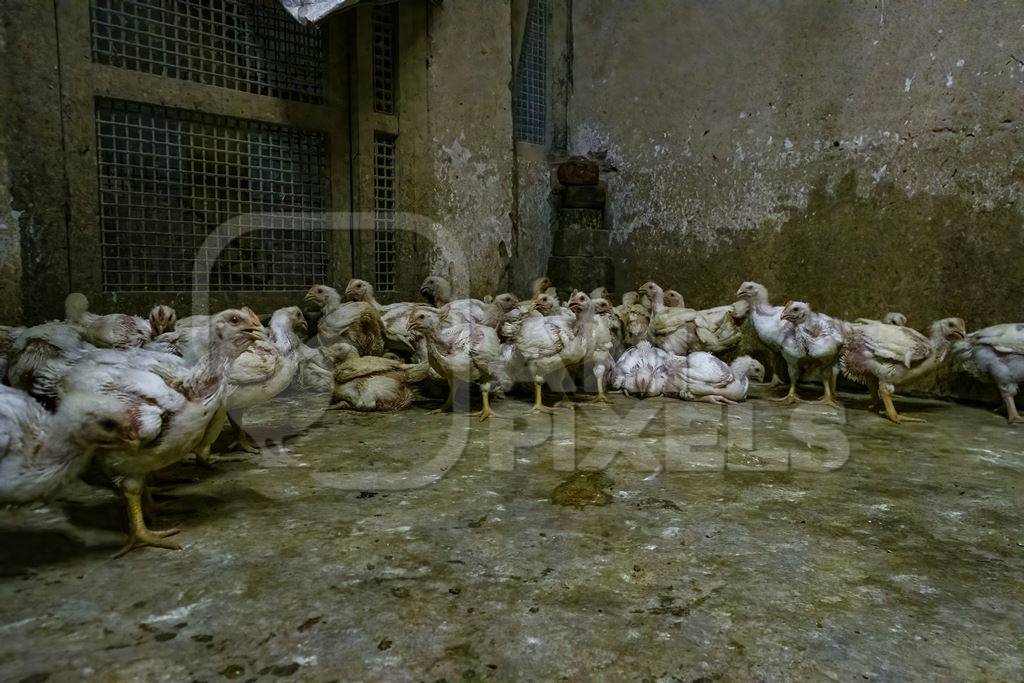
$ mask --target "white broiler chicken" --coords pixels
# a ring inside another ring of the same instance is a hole
[[[384,305],[376,301],[372,285],[364,280],[352,279],[346,288],[346,294],[350,300],[369,303],[376,307],[381,316],[386,338],[386,348],[390,351],[406,356],[411,356],[418,361],[426,361],[426,348],[422,336],[410,329],[409,324],[413,313],[427,304],[411,302],[400,302]]]
[[[145,545],[167,548],[179,547],[166,539],[178,530],[156,531],[148,529],[143,518],[141,499],[149,474],[178,462],[191,453],[205,458],[221,429],[226,411],[229,367],[263,331],[258,318],[251,310],[228,309],[214,316],[212,339],[209,350],[191,364],[168,354],[166,363],[152,362],[148,370],[97,362],[79,362],[60,381],[60,400],[80,392],[87,392],[116,398],[122,404],[140,441],[131,447],[105,449],[95,454],[94,461],[111,479],[124,495],[129,515],[129,540],[123,552]]]
[[[438,276],[429,276],[424,280],[419,289],[419,292],[429,304],[432,307],[439,308],[451,302],[454,298],[452,288],[449,282],[445,278]]]
[[[780,356],[783,343],[793,338],[793,324],[781,318],[783,307],[770,305],[767,288],[758,283],[749,281],[741,284],[736,294],[746,303],[748,319],[757,338],[769,353],[772,363],[773,377],[771,386],[776,386],[779,382],[778,360]],[[791,372],[790,379],[790,390],[783,399],[789,401],[796,400],[796,385],[798,378]]]
[[[1011,323],[987,327],[967,335],[964,340],[954,343],[954,353],[964,369],[979,380],[996,384],[1007,411],[1007,419],[1010,424],[1024,421],[1018,412],[1015,402],[1019,384],[1024,382],[1024,323]]]
[[[260,449],[244,430],[244,411],[271,400],[291,385],[300,362],[302,341],[299,337],[307,332],[307,324],[301,310],[296,306],[276,310],[271,317],[267,339],[256,339],[232,364],[228,373],[229,387],[227,402],[228,418],[234,433],[233,445],[249,453],[258,453]]]
[[[120,313],[101,315],[89,312],[89,301],[82,293],[72,293],[65,299],[65,311],[67,322],[79,327],[87,342],[101,348],[125,349],[141,347],[154,336],[150,321],[139,317]],[[150,316],[156,315],[158,310],[154,309]]]
[[[22,504],[48,498],[66,482],[80,474],[97,451],[106,448],[134,448],[138,443],[131,419],[117,399],[91,392],[79,392],[66,396],[55,413],[49,413],[31,396],[17,389],[0,386],[0,504]]]
[[[764,368],[759,362],[748,356],[741,356],[727,364],[709,352],[694,352],[682,359],[674,368],[669,381],[671,392],[677,394],[679,398],[721,404],[733,404],[745,400],[749,389],[750,381],[762,381],[764,376]]]
[[[333,368],[333,386],[332,407],[349,410],[394,412],[408,408],[415,396],[412,386],[430,376],[428,362],[410,364],[384,357],[362,356],[349,344],[343,342],[322,349],[330,357]]]
[[[482,409],[473,415],[484,420],[494,415],[489,403],[490,395],[496,391],[503,391],[511,385],[507,364],[495,328],[470,322],[443,327],[440,313],[424,308],[413,315],[412,326],[422,334],[426,340],[430,367],[449,383],[449,395],[440,411],[453,411],[457,387],[461,383],[477,384],[481,389],[483,401]]]
[[[650,309],[640,303],[641,297],[638,292],[626,292],[622,298],[622,303],[615,308],[615,313],[622,322],[623,336],[623,344],[628,347],[634,346],[645,340],[650,340],[650,324],[652,315]]]
[[[542,400],[542,386],[549,378],[557,377],[563,387],[566,375],[582,362],[586,354],[592,329],[596,324],[593,304],[589,299],[584,303],[581,297],[569,303],[575,317],[572,321],[560,314],[544,315],[532,315],[524,319],[522,324],[514,339],[515,350],[524,362],[533,381],[535,398],[531,413],[544,412],[553,413],[555,409],[544,406]],[[545,302],[549,299],[556,301],[549,294],[538,297],[537,303]]]
[[[907,316],[898,312],[889,312],[884,315],[880,321],[868,318],[860,318],[855,320],[855,323],[860,324],[867,324],[875,322],[880,322],[887,324],[901,326],[906,326],[907,322]]]
[[[14,341],[8,357],[9,363],[7,374],[8,383],[12,386],[32,394],[49,407],[48,398],[37,391],[37,384],[41,379],[60,375],[84,353],[95,348],[86,341],[79,327],[68,323],[52,321],[24,329]]]
[[[685,308],[671,308],[665,305],[663,289],[654,282],[646,282],[637,293],[648,296],[652,305],[652,315],[650,327],[651,338],[654,344],[674,355],[686,355],[697,344],[697,336],[694,322],[698,312]]]
[[[430,276],[424,280],[419,291],[432,306],[439,309],[442,325],[452,325],[466,323],[473,323],[488,326],[497,329],[501,324],[506,314],[518,305],[518,300],[513,294],[505,293],[496,296],[489,302],[473,298],[454,299],[451,286],[446,279],[438,276]]]
[[[783,308],[782,318],[794,325],[794,344],[787,343],[783,345],[783,356],[789,361],[790,348],[795,347],[799,352],[796,359],[801,371],[806,370],[818,375],[824,385],[824,396],[820,402],[838,406],[836,383],[839,371],[838,366],[839,355],[844,339],[844,323],[821,313],[814,312],[806,302],[791,301]]]
[[[625,394],[641,398],[660,396],[668,390],[669,378],[680,358],[654,346],[650,341],[644,340],[625,350],[618,359],[613,369],[610,383],[611,389],[620,390]]]
[[[965,337],[964,321],[956,317],[935,321],[931,326],[927,337],[911,328],[875,322],[864,325],[850,324],[840,356],[841,369],[850,379],[867,385],[874,400],[881,400],[887,418],[896,423],[922,420],[901,415],[895,409],[892,398],[897,387],[924,379],[932,375],[948,354],[952,342]]]
[[[328,345],[342,340],[351,344],[363,355],[382,355],[385,348],[385,332],[380,313],[372,304],[361,301],[342,302],[341,296],[334,288],[318,285],[311,288],[305,296],[305,302],[319,308],[322,314],[318,322],[318,338],[321,345]]]
[[[20,335],[26,330],[22,327],[13,327],[0,325],[0,382],[4,381],[7,376],[7,369],[13,354],[15,343]]]
[[[613,313],[613,308],[606,299],[592,299],[582,292],[574,292],[569,303],[574,304],[577,309],[581,310],[585,307],[589,307],[593,316],[593,324],[585,327],[585,334],[590,335],[584,340],[586,346],[584,356],[579,368],[584,372],[589,368],[595,377],[597,392],[593,400],[601,402],[608,402],[604,389],[605,379],[611,371],[621,350],[617,336],[607,318]]]

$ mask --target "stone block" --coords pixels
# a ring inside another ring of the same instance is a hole
[[[607,193],[606,186],[603,182],[597,185],[585,186],[565,186],[563,193],[563,207],[570,208],[603,209],[605,205]]]
[[[553,256],[549,258],[548,269],[548,275],[561,293],[570,291],[574,288],[588,292],[597,287],[602,286],[610,288],[614,287],[614,269],[612,259],[607,257],[565,256]]]
[[[577,224],[570,224],[556,229],[553,241],[552,253],[557,256],[593,256],[604,257],[609,255],[609,233],[605,230],[596,230],[582,227]]]
[[[565,186],[591,186],[599,183],[599,168],[597,162],[583,156],[575,156],[560,164],[557,170],[557,176],[560,183]]]

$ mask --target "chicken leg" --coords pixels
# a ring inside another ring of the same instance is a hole
[[[533,407],[528,414],[533,414],[541,412],[549,414],[553,414],[557,411],[553,408],[551,408],[543,405],[542,398],[542,383],[535,381],[534,385],[535,389],[535,402]]]
[[[798,369],[795,364],[788,364],[788,369],[790,380],[789,391],[782,397],[769,399],[776,402],[783,402],[789,404],[801,403],[801,400],[796,393],[797,381],[799,376]]]
[[[1003,394],[1003,397],[1007,412],[1007,419],[1009,424],[1020,423],[1024,423],[1024,418],[1019,414],[1015,404],[1014,395],[1007,392]]]
[[[824,388],[824,397],[814,402],[829,405],[833,407],[842,407],[836,397],[836,376],[837,368],[829,368],[822,375],[822,380]]]
[[[144,520],[141,499],[141,492],[134,490],[124,490],[123,494],[125,499],[129,518],[129,538],[127,543],[114,557],[121,557],[134,549],[148,546],[175,550],[180,549],[180,545],[164,539],[180,532],[177,528],[158,531],[148,529]]]
[[[495,416],[495,414],[491,409],[489,403],[489,390],[482,390],[482,398],[483,404],[481,410],[471,414],[472,417],[479,417],[481,422],[491,417]]]
[[[880,385],[879,393],[885,409],[886,417],[895,424],[900,424],[906,422],[910,422],[925,423],[924,419],[900,415],[896,410],[892,398],[892,390]]]
[[[227,418],[230,425],[234,431],[234,439],[228,449],[236,449],[252,454],[256,454],[260,453],[260,447],[245,431],[242,425],[243,416],[240,410],[236,418],[229,414]]]

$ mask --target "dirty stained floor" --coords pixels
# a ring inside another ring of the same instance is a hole
[[[638,680],[1020,680],[1024,675],[1024,466],[1023,427],[1011,428],[986,408],[902,399],[899,407],[929,422],[896,426],[866,412],[864,396],[846,396],[845,415],[820,406],[794,408],[760,400],[729,409],[659,399],[640,402],[616,397],[611,407],[583,402],[552,417],[523,415],[529,404],[516,399],[494,403],[501,419],[482,424],[459,417],[428,415],[426,405],[395,416],[328,412],[293,428],[302,434],[265,447],[261,455],[224,457],[211,472],[184,465],[171,472],[156,526],[181,526],[181,552],[145,549],[114,561],[123,511],[113,493],[78,483],[59,505],[0,513],[0,681],[33,681],[508,680],[619,678]],[[247,418],[272,424],[298,419],[310,406],[284,402]]]

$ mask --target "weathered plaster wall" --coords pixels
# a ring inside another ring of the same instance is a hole
[[[469,290],[475,293],[494,292],[508,285],[513,241],[513,169],[512,120],[509,87],[511,76],[510,6],[508,0],[481,3],[474,0],[452,0],[430,10],[430,57],[428,69],[429,123],[434,190],[430,211],[437,233],[429,260],[434,273],[450,275],[450,264],[458,260],[460,252],[469,266]]]
[[[775,299],[803,298],[820,308],[845,317],[903,310],[917,326],[944,315],[963,315],[970,326],[1024,318],[1024,35],[1019,1],[851,2],[831,0],[718,2],[652,0],[632,3],[573,0],[574,74],[569,110],[569,151],[605,155],[610,196],[608,218],[620,259],[619,288],[632,287],[652,277],[681,290],[692,305],[709,305],[729,300],[742,279],[766,283]]]
[[[6,229],[0,228],[0,261],[6,265],[1,276],[5,292],[0,299],[7,299],[7,278],[20,273],[20,313],[22,320],[34,323],[63,313],[63,301],[68,292],[68,250],[65,209],[67,189],[62,145],[60,96],[55,19],[52,4],[37,2],[0,3],[0,24],[6,25],[0,59],[0,152],[6,163],[6,181],[0,180],[0,222],[9,225]],[[9,302],[2,309],[17,314],[19,310]],[[10,252],[20,243],[20,257]],[[14,319],[0,315],[0,324]]]
[[[7,159],[7,139],[10,134],[8,126],[0,126],[0,324],[11,324],[21,321],[21,290],[20,286],[21,266],[20,241],[18,215],[13,209],[10,191],[10,178]],[[6,72],[6,52],[7,44],[6,27],[4,22],[0,22],[0,71]],[[6,91],[6,85],[0,81],[0,92]]]

